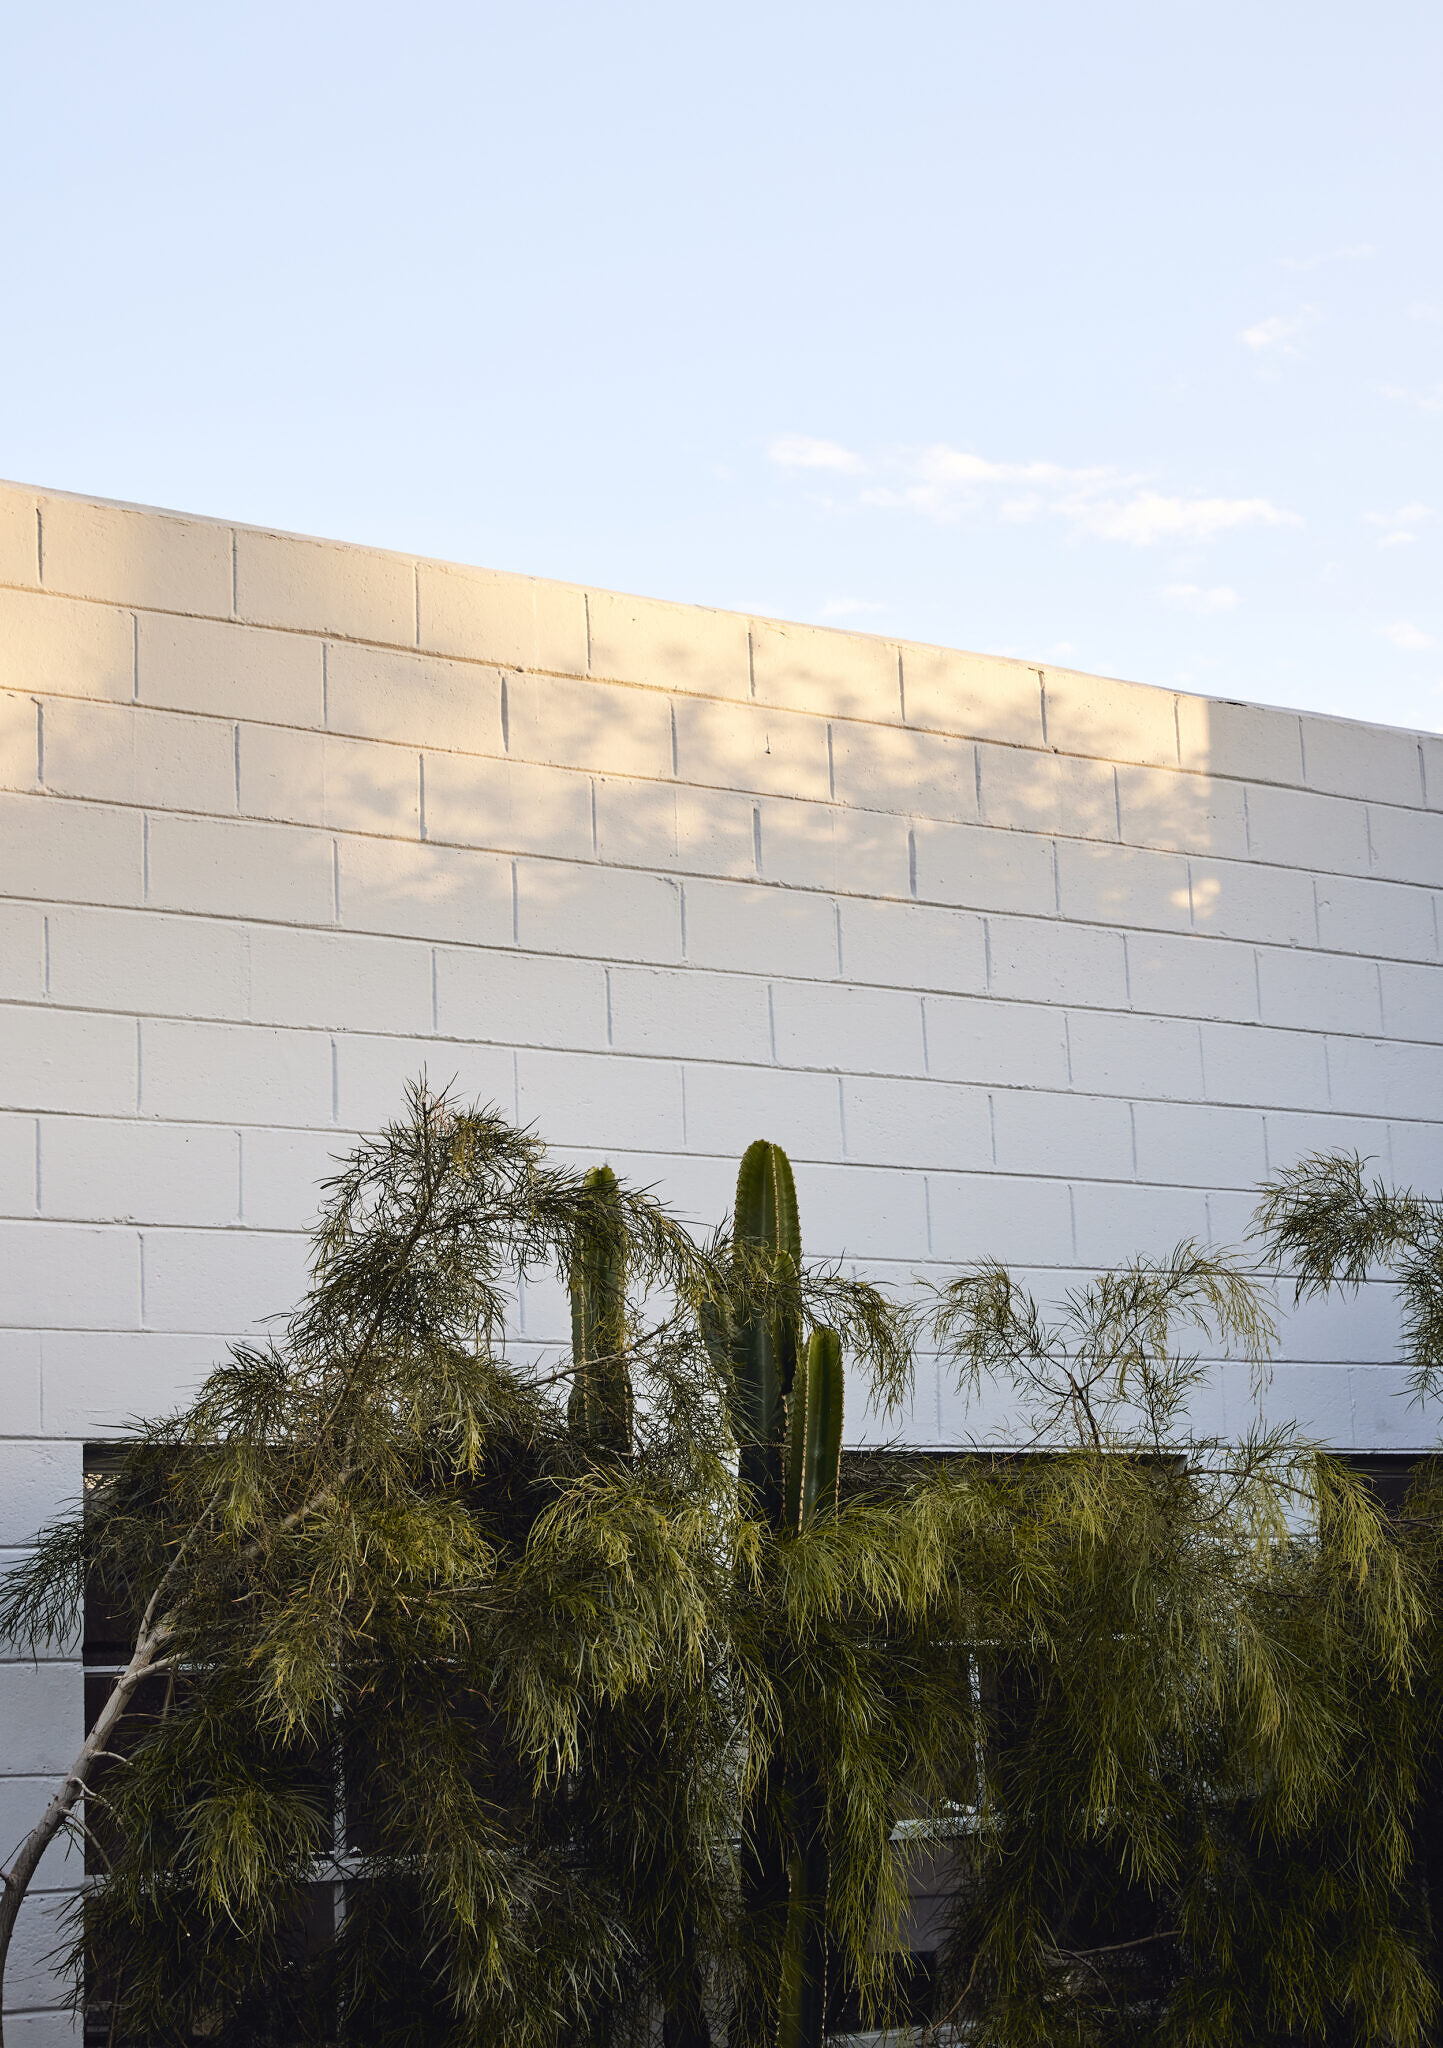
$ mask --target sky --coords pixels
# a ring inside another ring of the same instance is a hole
[[[468,0],[17,6],[10,0],[0,81],[0,476],[670,598],[990,651],[1173,686],[1433,729],[1443,727],[1443,8],[1384,0],[986,0],[727,0],[727,5]]]

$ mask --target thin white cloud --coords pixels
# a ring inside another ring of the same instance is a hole
[[[1403,387],[1385,385],[1380,387],[1382,394],[1387,397],[1413,404],[1423,411],[1431,413],[1443,412],[1443,383],[1433,387],[1431,391],[1416,392]]]
[[[825,601],[819,608],[816,615],[820,622],[877,613],[885,611],[886,605],[880,602],[846,598],[836,598]]]
[[[835,443],[790,436],[773,445],[773,458],[792,468],[844,468],[841,461],[812,454],[810,450],[836,451],[849,473],[876,478],[858,490],[855,503],[872,509],[908,512],[943,524],[968,517],[990,517],[1005,524],[1059,521],[1075,536],[1148,547],[1164,543],[1203,544],[1242,527],[1301,525],[1299,515],[1262,497],[1189,496],[1160,492],[1141,474],[1106,465],[1074,467],[1046,460],[998,461],[945,443],[892,451],[867,459]]]
[[[835,441],[798,434],[789,434],[775,438],[769,445],[768,456],[773,463],[785,469],[820,470],[846,474],[860,473],[866,468],[860,456]]]
[[[1381,549],[1413,544],[1417,527],[1436,516],[1431,507],[1421,503],[1409,503],[1390,513],[1365,513],[1365,524],[1384,529],[1376,544]]]
[[[1436,639],[1408,622],[1396,622],[1380,629],[1383,636],[1397,648],[1406,652],[1419,652],[1431,650],[1437,646]]]
[[[1270,316],[1242,330],[1240,338],[1247,347],[1255,352],[1297,356],[1300,352],[1298,341],[1316,319],[1316,308],[1307,305],[1294,314]]]
[[[1377,252],[1373,245],[1359,244],[1345,246],[1303,257],[1284,257],[1280,259],[1282,266],[1291,270],[1304,272],[1311,271],[1332,263],[1363,260],[1373,257]]]
[[[1206,587],[1191,583],[1179,583],[1166,586],[1162,592],[1165,599],[1186,609],[1203,614],[1224,612],[1233,609],[1239,601],[1237,591],[1229,586]]]

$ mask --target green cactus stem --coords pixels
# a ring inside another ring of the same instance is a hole
[[[810,1333],[802,1369],[796,1376],[788,1406],[786,1460],[785,1525],[796,1532],[806,1527],[819,1507],[836,1501],[839,1480],[843,1421],[844,1377],[840,1340],[834,1330],[819,1328]]]
[[[589,1170],[583,1182],[589,1199],[587,1217],[577,1244],[570,1277],[573,1364],[574,1374],[568,1409],[569,1426],[600,1450],[625,1455],[632,1446],[633,1399],[626,1359],[625,1238],[616,1178],[608,1165]]]

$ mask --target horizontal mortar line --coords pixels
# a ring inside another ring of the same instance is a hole
[[[650,696],[679,697],[756,712],[849,724],[876,730],[918,733],[1020,751],[1193,776],[1209,780],[1298,791],[1355,802],[1381,802],[1390,807],[1426,815],[1436,809],[1420,797],[1416,805],[1354,792],[1325,789],[1307,782],[1277,782],[1210,768],[1195,768],[1182,763],[1121,759],[1113,752],[1090,753],[1042,741],[1019,741],[952,726],[934,726],[912,720],[869,718],[859,713],[762,702],[749,696],[709,692],[688,687],[684,681],[653,682],[578,670],[524,667],[486,656],[445,652],[410,641],[378,640],[334,629],[286,625],[224,613],[195,612],[62,591],[47,585],[0,585],[33,596],[55,597],[61,601],[94,604],[111,611],[188,619],[231,626],[243,631],[273,632],[302,639],[328,641],[487,670],[497,674],[527,676],[638,691]],[[1120,679],[1125,687],[1155,690],[1159,697],[1204,704],[1219,703],[1284,719],[1321,718],[1327,723],[1356,725],[1367,731],[1395,733],[1414,740],[1434,737],[1415,729],[1382,725],[1230,699],[1218,699]],[[936,649],[965,659],[997,659],[965,649]],[[90,698],[76,692],[76,701],[143,701]],[[903,650],[924,643],[883,643]],[[1040,675],[1047,665],[1020,663]],[[538,581],[519,572],[491,572],[517,575],[521,581]],[[591,586],[565,586],[578,591],[590,591]],[[188,716],[226,715],[194,712]],[[427,563],[411,560],[412,569]],[[181,709],[167,706],[146,706],[155,709]],[[297,730],[326,730],[322,728],[287,728]]]
[[[1433,889],[1443,883],[1350,868],[1334,869],[1199,846],[1184,848],[1124,837],[1091,835],[1057,827],[1006,824],[974,816],[953,816],[717,782],[575,766],[511,754],[447,748],[420,740],[394,741],[332,729],[266,725],[270,728],[387,749],[406,759],[417,753],[530,767],[587,781],[598,779],[672,791],[692,791],[784,805],[808,806],[829,815],[895,819],[899,823],[921,823],[1023,839],[1101,847],[1177,860],[1207,860],[1253,871],[1378,882],[1404,888]],[[107,810],[151,810],[210,822],[254,824],[288,830],[340,833],[350,837],[430,844],[463,850],[517,854],[521,849],[487,847],[474,842],[430,837],[423,843],[402,833],[378,831],[318,819],[280,818],[244,811],[197,811],[185,806],[59,791],[32,785],[8,793],[90,805]],[[579,865],[606,866],[701,879],[739,879],[701,870],[658,869],[624,861],[589,861],[572,855],[538,852],[525,857],[579,861]],[[1443,811],[1420,811],[1370,798],[1329,797],[1325,800],[1398,811],[1403,815],[1443,816]],[[139,705],[162,715],[209,719],[219,728],[234,726],[237,717]],[[124,710],[134,708],[129,700],[86,700]],[[810,891],[822,885],[778,883]],[[47,702],[60,703],[83,700],[51,696]],[[261,725],[267,722],[241,717],[239,723]],[[1180,770],[1155,770],[1160,773],[1184,773]]]
[[[1349,949],[1166,925],[1123,924],[1082,914],[1014,909],[994,905],[960,904],[933,898],[884,897],[830,888],[795,888],[761,879],[689,874],[577,860],[571,856],[491,853],[497,861],[531,861],[601,873],[637,873],[677,885],[694,880],[739,889],[758,889],[829,903],[852,902],[901,907],[920,902],[924,907],[976,918],[1007,918],[1053,930],[1084,929],[1121,937],[1164,937],[1270,950],[1325,959],[1345,959],[1392,965],[1431,967],[1443,964],[1437,955],[1425,959],[1403,954],[1361,953]],[[253,911],[233,912],[148,901],[119,903],[84,897],[9,895],[0,896],[0,902],[39,908],[67,907],[197,918],[219,924],[248,924],[359,937],[395,938],[423,944],[457,947],[482,946],[494,951],[545,952],[557,958],[604,958],[607,963],[681,969],[697,966],[706,972],[766,972],[676,959],[619,961],[614,953],[602,956],[560,954],[555,947],[544,949],[441,937],[432,934],[327,923],[307,923]],[[1425,888],[1429,885],[1385,883],[1377,886]],[[314,827],[317,840],[339,836]],[[814,978],[818,983],[839,981],[836,974]],[[209,817],[204,822],[257,822]],[[407,841],[393,842],[421,847],[432,842]],[[310,832],[314,828],[275,827]]]
[[[767,1054],[720,1053],[703,1057],[684,1051],[597,1044],[571,1044],[426,1029],[407,1030],[391,1026],[195,1014],[21,997],[4,1001],[0,1011],[106,1017],[129,1021],[190,1025],[203,1029],[301,1033],[307,1036],[404,1043],[424,1047],[478,1048],[683,1064],[690,1069],[715,1067],[839,1076],[845,1079],[883,1079],[980,1088],[1026,1089],[1066,1096],[1116,1099],[1120,1091],[1012,1082],[907,1069],[870,1069],[858,1066],[775,1061]],[[1092,1017],[1282,1035],[1291,1040],[1343,1041],[1384,1049],[1443,1051],[1438,1040],[1272,1021],[1207,1018],[1041,998],[965,992],[920,992],[883,984],[811,981],[777,974],[746,977],[769,985],[803,989],[825,988],[896,995],[906,1000],[935,1000],[1039,1012],[1051,1016],[1078,1011]],[[643,972],[710,973],[709,969],[663,966],[497,947],[488,949],[506,957],[575,961],[584,965],[610,964],[614,972],[633,966]],[[1156,1096],[1122,1092],[1122,1099],[1185,1106],[1222,1106],[1218,1099],[1187,1094]],[[1288,1106],[1274,1103],[1270,1108],[1279,1113]]]

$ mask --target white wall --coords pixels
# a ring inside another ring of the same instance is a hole
[[[179,1396],[235,1331],[296,1299],[316,1181],[353,1134],[388,1117],[418,1070],[495,1100],[569,1153],[607,1157],[706,1221],[722,1214],[744,1143],[768,1134],[793,1155],[810,1251],[856,1255],[897,1281],[993,1253],[1059,1290],[1077,1270],[1192,1235],[1237,1240],[1262,1175],[1315,1146],[1356,1146],[1401,1180],[1443,1186],[1443,1010],[1437,892],[1443,881],[1443,739],[1176,694],[979,656],[642,600],[0,485],[0,1543],[18,1544],[79,1478],[79,1445]],[[1382,1296],[1291,1318],[1270,1403],[1344,1446],[1431,1442],[1437,1422],[1399,1401],[1391,1309]],[[71,1754],[80,1712],[74,1667],[0,1666],[0,1750],[12,1773],[49,1772]],[[929,1372],[908,1425],[915,1442],[954,1441],[985,1423]],[[1246,1380],[1221,1376],[1211,1416],[1237,1424]],[[562,1336],[556,1303],[531,1299],[527,1339]],[[34,1783],[0,1792],[5,1848]],[[38,1965],[11,1999],[49,2002]]]

